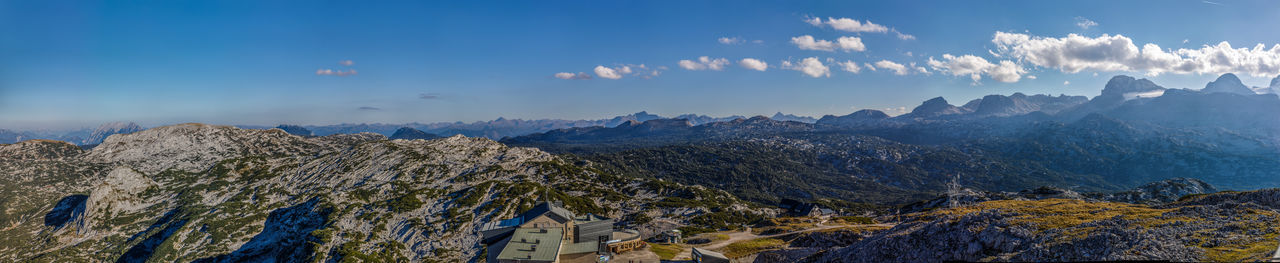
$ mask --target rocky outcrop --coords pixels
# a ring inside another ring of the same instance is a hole
[[[12,144],[0,145],[0,158],[6,158],[16,160],[40,160],[55,159],[74,156],[78,155],[83,152],[78,146],[66,142],[46,140],[28,140]]]
[[[1119,203],[1056,199],[1034,201],[992,201],[954,209],[946,209],[909,215],[906,222],[845,247],[820,256],[820,262],[887,262],[988,261],[1086,261],[1153,260],[1198,261],[1240,260],[1251,261],[1269,258],[1274,249],[1274,241],[1267,237],[1280,234],[1280,227],[1270,223],[1280,218],[1274,210],[1258,210],[1264,206],[1227,202],[1187,203],[1163,207],[1152,207]],[[1272,243],[1259,249],[1246,249],[1260,242]],[[1229,242],[1228,237],[1241,238]],[[1240,197],[1221,197],[1227,199]]]
[[[1191,178],[1175,178],[1171,179],[1149,183],[1138,187],[1132,190],[1102,195],[1095,198],[1110,201],[1143,204],[1159,204],[1173,202],[1185,196],[1205,194],[1218,192],[1218,189],[1211,185],[1200,180]]]
[[[223,262],[310,262],[306,259],[316,252],[316,244],[323,242],[320,238],[311,233],[329,226],[329,216],[334,212],[335,208],[331,206],[322,205],[317,198],[310,201],[286,208],[281,208],[271,212],[264,223],[263,230],[234,252],[224,255],[193,261],[202,263]]]

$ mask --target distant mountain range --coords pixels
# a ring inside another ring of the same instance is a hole
[[[91,147],[100,143],[109,136],[115,134],[126,134],[143,130],[143,127],[131,122],[113,122],[103,124],[93,129],[55,130],[19,131],[4,129],[0,129],[0,144],[10,144],[26,140],[39,139],[56,140],[69,142],[78,145]]]
[[[455,135],[459,134],[472,137],[484,137],[492,139],[498,139],[544,132],[557,129],[591,127],[614,127],[631,121],[642,122],[658,119],[682,119],[687,120],[694,125],[728,121],[747,118],[742,116],[714,117],[704,115],[686,114],[669,118],[641,111],[633,114],[618,116],[609,119],[589,120],[573,120],[551,119],[528,120],[499,118],[492,121],[483,121],[470,123],[458,122],[390,124],[354,124],[314,125],[296,126],[312,131],[314,136],[324,136],[336,134],[352,134],[366,132],[381,134],[385,136],[392,136],[399,130],[406,127],[426,133],[441,136]],[[814,118],[777,113],[775,116],[812,123]],[[236,127],[251,129],[270,129],[266,126],[240,125]]]
[[[1245,87],[1235,76],[1227,73],[1201,90],[1167,89],[1148,80],[1119,75],[1111,79],[1097,97],[1032,95],[990,95],[956,107],[942,98],[929,99],[907,114],[892,117],[878,110],[861,110],[844,116],[825,116],[812,124],[774,120],[761,116],[743,120],[698,125],[685,121],[652,120],[611,127],[567,128],[501,140],[507,145],[536,147],[554,153],[571,153],[609,166],[617,172],[652,176],[686,183],[709,182],[746,198],[769,203],[770,196],[798,198],[833,197],[863,201],[885,197],[865,195],[867,187],[910,196],[915,191],[937,191],[950,174],[965,174],[969,183],[988,189],[1004,189],[1037,185],[1053,185],[1085,189],[1118,190],[1144,183],[1178,177],[1197,178],[1230,190],[1280,186],[1280,135],[1280,98],[1273,94],[1258,94]],[[830,187],[835,179],[868,181],[856,183],[862,188]],[[692,167],[715,166],[728,158],[738,166],[704,170]],[[785,167],[793,163],[808,163],[806,170]],[[955,162],[951,160],[984,160],[978,163]],[[792,182],[778,178],[799,175]],[[738,186],[729,182],[758,182]],[[708,173],[726,177],[704,178]],[[745,171],[726,175],[724,171]],[[671,160],[684,160],[673,166]]]

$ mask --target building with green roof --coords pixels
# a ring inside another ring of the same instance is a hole
[[[611,252],[607,247],[607,242],[614,242],[613,219],[591,214],[578,216],[566,209],[558,202],[543,202],[514,218],[485,224],[481,228],[482,241],[489,251],[488,262],[514,263],[525,263],[556,262],[554,263],[597,262],[603,256],[608,256]]]

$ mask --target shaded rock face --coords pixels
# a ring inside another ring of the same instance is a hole
[[[423,131],[408,127],[402,127],[395,132],[389,139],[400,139],[411,140],[422,139],[427,140],[439,138],[443,138],[441,136],[424,132]]]
[[[973,114],[980,116],[1010,116],[1024,114],[1041,110],[1039,106],[1026,101],[1025,97],[1018,93],[1013,96],[993,95],[984,96],[974,110]]]
[[[167,213],[145,231],[130,238],[130,240],[140,237],[145,236],[146,238],[130,248],[115,261],[118,263],[143,263],[148,261],[153,255],[158,247],[167,240],[171,238],[177,231],[187,224],[187,220],[180,209],[176,209]]]
[[[307,262],[316,249],[311,243],[318,242],[317,237],[311,235],[312,231],[327,227],[329,223],[328,216],[335,210],[331,206],[321,206],[318,199],[313,199],[307,202],[290,207],[278,209],[270,213],[261,232],[232,253],[211,258],[206,258],[194,261],[203,263],[218,262]]]
[[[105,140],[108,136],[116,134],[127,134],[143,130],[141,126],[131,122],[126,123],[122,122],[118,122],[114,123],[110,123],[104,124],[98,127],[92,132],[88,138],[84,139],[81,143],[83,145],[92,145],[99,144]]]
[[[56,229],[60,229],[65,226],[74,218],[82,216],[85,210],[85,205],[89,195],[72,195],[60,199],[53,209],[53,210],[46,214],[44,220],[44,225],[53,227]]]
[[[283,124],[276,127],[276,129],[280,129],[290,134],[300,136],[314,136],[314,133],[310,130],[302,126],[296,125],[287,125]]]
[[[1201,91],[1207,93],[1229,93],[1245,95],[1253,95],[1257,94],[1243,84],[1237,76],[1231,73],[1227,73],[1222,75],[1214,81],[1207,84]]]

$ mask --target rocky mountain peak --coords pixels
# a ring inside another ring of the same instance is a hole
[[[852,113],[845,116],[857,119],[881,119],[890,118],[887,114],[881,111],[877,110],[868,109],[864,109]]]
[[[1009,116],[1023,114],[1040,110],[1039,106],[1026,101],[1025,96],[1018,97],[998,95],[988,95],[983,97],[975,109],[974,113],[983,116]]]
[[[1164,88],[1147,79],[1135,79],[1134,77],[1123,75],[1118,75],[1109,80],[1102,91],[1101,96],[1121,98],[1127,93],[1142,92],[1146,92],[1158,90],[1164,90]]]
[[[794,121],[806,123],[812,123],[816,122],[816,118],[805,116],[800,116],[789,114],[784,114],[781,112],[776,112],[770,119],[781,121]]]
[[[1227,73],[1222,75],[1214,81],[1207,84],[1201,91],[1207,93],[1231,93],[1245,95],[1255,95],[1256,93],[1242,83],[1242,81],[1235,75],[1231,73]]]
[[[172,168],[188,171],[201,170],[222,159],[238,155],[257,155],[296,154],[314,152],[319,146],[278,129],[266,130],[252,130],[233,127],[192,123],[187,123],[154,128],[134,133],[111,136],[89,152],[85,159],[95,162],[131,164],[140,171],[147,173],[153,173]]]
[[[99,144],[109,136],[115,134],[125,134],[143,130],[143,128],[135,123],[131,122],[113,122],[103,124],[96,128],[90,135],[90,136],[81,142],[82,145],[90,145]]]
[[[914,117],[934,117],[943,115],[960,114],[966,112],[962,109],[950,104],[942,97],[937,97],[925,101],[921,105],[914,108],[909,114]]]

